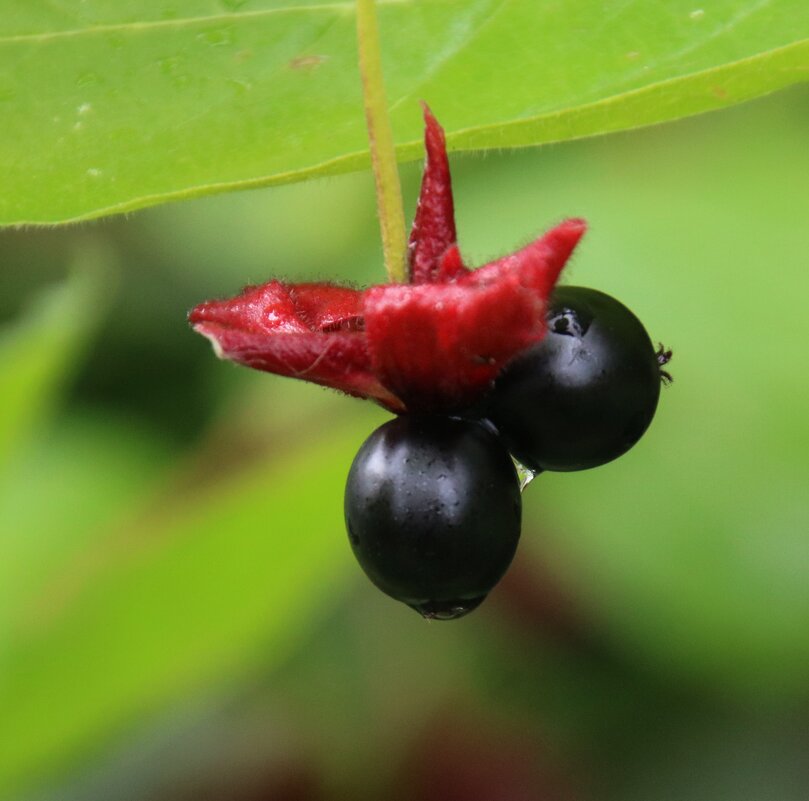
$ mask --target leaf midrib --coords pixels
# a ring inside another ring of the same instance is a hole
[[[183,17],[170,19],[120,23],[108,23],[58,31],[22,34],[0,37],[0,45],[7,44],[33,42],[39,43],[82,36],[112,33],[137,33],[150,30],[161,30],[211,24],[224,24],[284,15],[330,12],[351,15],[355,14],[355,4],[350,0],[343,2],[327,3],[305,6],[292,6],[251,11],[238,11],[212,15]],[[376,0],[379,6],[413,4],[414,0]]]

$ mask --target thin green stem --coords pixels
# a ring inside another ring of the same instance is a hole
[[[384,88],[375,0],[357,0],[357,31],[360,69],[370,149],[376,188],[377,202],[385,264],[389,280],[393,282],[407,282],[405,222],[397,162]]]

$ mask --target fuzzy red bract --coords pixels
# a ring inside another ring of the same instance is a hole
[[[401,402],[379,382],[372,370],[367,338],[364,333],[363,300],[361,291],[327,284],[284,285],[276,280],[258,287],[249,287],[240,295],[230,300],[205,302],[194,308],[188,317],[196,331],[209,338],[219,356],[253,368],[285,376],[299,378],[334,388],[359,397],[370,398],[395,411],[403,410]]]
[[[196,330],[211,340],[219,356],[261,370],[310,381],[376,401],[392,411],[450,412],[469,406],[487,392],[500,369],[517,353],[540,340],[545,332],[544,308],[560,272],[587,227],[581,219],[568,220],[518,251],[473,271],[465,268],[457,246],[450,175],[443,131],[425,106],[425,143],[427,156],[417,212],[409,243],[410,284],[387,284],[360,290],[324,283],[286,284],[276,281],[246,289],[234,299],[204,302],[192,310],[188,318]]]

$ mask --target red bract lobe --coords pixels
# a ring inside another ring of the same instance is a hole
[[[218,356],[256,369],[306,380],[375,401],[394,412],[452,412],[472,405],[486,393],[502,367],[517,353],[540,340],[545,332],[545,305],[560,273],[587,226],[582,219],[566,220],[526,247],[473,271],[464,266],[456,241],[452,188],[443,130],[426,106],[424,110],[426,161],[418,206],[410,238],[408,256],[411,283],[380,285],[361,290],[324,283],[287,284],[274,280],[257,287],[249,287],[233,299],[200,303],[188,317],[195,330],[210,339]]]

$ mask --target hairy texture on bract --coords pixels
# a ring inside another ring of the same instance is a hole
[[[517,353],[541,339],[545,331],[544,307],[549,293],[575,244],[585,231],[581,221],[569,221],[512,256],[463,275],[451,282],[414,286],[388,285],[370,288],[364,295],[364,314],[373,368],[382,384],[403,400],[408,409],[424,411],[450,411],[470,404],[487,391],[502,367]]]

